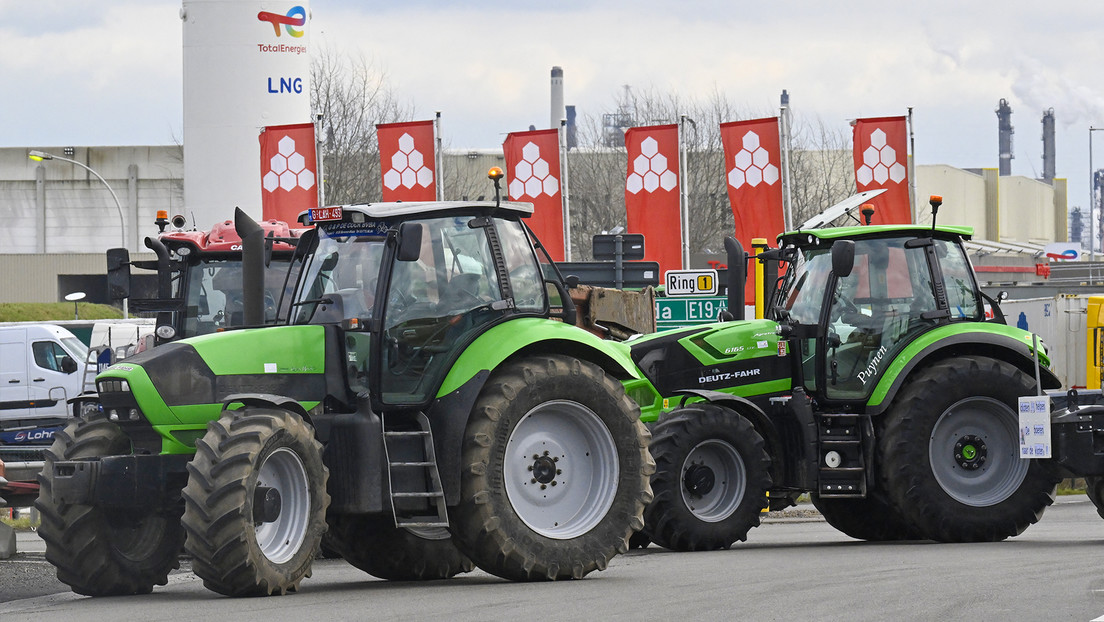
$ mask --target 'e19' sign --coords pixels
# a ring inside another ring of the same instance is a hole
[[[282,77],[277,79],[270,77],[267,80],[267,92],[273,94],[290,93],[301,94],[303,90],[303,83],[302,78],[286,78]]]

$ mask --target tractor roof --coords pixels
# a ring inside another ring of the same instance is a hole
[[[453,212],[469,212],[490,211],[505,212],[524,218],[533,215],[534,208],[531,203],[502,201],[434,201],[430,202],[384,202],[354,205],[334,206],[341,209],[341,213],[361,213],[372,219],[407,219]],[[299,222],[309,222],[313,212],[309,210],[299,214]],[[347,220],[347,217],[317,218],[316,223],[326,219],[339,220]],[[333,207],[318,210],[334,210]]]
[[[912,225],[871,225],[869,226],[859,226],[839,227],[793,231],[783,233],[778,237],[782,244],[793,244],[800,247],[814,246],[840,239],[864,239],[909,236],[931,236],[944,239],[971,239],[974,228],[965,226],[936,226],[933,230],[930,226]]]

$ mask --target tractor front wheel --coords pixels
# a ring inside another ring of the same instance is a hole
[[[453,515],[453,534],[460,549],[485,571],[507,579],[523,581],[581,578],[593,570],[605,569],[612,556],[627,551],[630,534],[642,527],[642,510],[651,497],[648,477],[655,468],[647,449],[647,431],[639,419],[639,408],[627,397],[621,384],[591,363],[559,354],[527,357],[506,364],[492,375],[478,398],[469,419],[462,456],[461,501]]]
[[[1019,458],[1017,397],[1035,394],[1034,381],[1025,373],[1007,362],[979,356],[963,356],[936,363],[918,373],[904,388],[886,417],[885,434],[881,437],[879,451],[884,468],[885,487],[893,501],[926,538],[946,542],[999,541],[1018,534],[1039,520],[1045,508],[1053,502],[1058,477],[1040,461]]]
[[[275,595],[297,590],[301,580],[308,574],[326,528],[325,513],[330,499],[326,491],[327,470],[322,461],[322,447],[314,437],[312,428],[298,415],[278,408],[246,407],[240,410],[226,410],[219,419],[208,424],[207,434],[196,443],[196,456],[188,465],[189,479],[183,493],[186,502],[183,523],[187,532],[186,551],[193,556],[193,570],[210,590],[229,596]]]
[[[184,539],[179,510],[152,513],[135,510],[109,509],[90,505],[60,503],[53,498],[55,480],[54,463],[59,461],[92,460],[107,456],[131,454],[130,440],[115,423],[101,417],[91,419],[77,418],[55,435],[53,444],[46,452],[45,466],[39,476],[40,491],[35,506],[42,515],[38,532],[46,544],[46,557],[57,569],[57,578],[78,593],[90,596],[142,594],[151,592],[154,585],[166,585],[169,572],[179,566],[179,553]]]
[[[645,531],[656,544],[672,550],[685,551],[711,550],[729,547],[733,542],[745,540],[750,529],[760,524],[761,513],[767,506],[767,491],[771,488],[770,461],[763,438],[746,418],[731,410],[715,404],[702,403],[684,407],[665,414],[654,428],[651,450],[657,466],[652,485],[655,498],[645,511]]]

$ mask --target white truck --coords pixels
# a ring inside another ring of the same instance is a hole
[[[89,348],[66,328],[52,324],[17,324],[0,326],[0,458],[13,463],[40,460],[41,449],[50,443],[54,432],[63,427],[70,412],[67,400],[81,394],[90,375],[86,373]]]

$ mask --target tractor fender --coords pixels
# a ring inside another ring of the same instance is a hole
[[[685,405],[686,398],[695,397],[707,402],[728,408],[748,419],[756,430],[766,441],[768,453],[771,457],[770,471],[773,481],[779,482],[783,480],[781,471],[784,462],[779,458],[785,455],[783,444],[780,433],[768,415],[756,404],[745,398],[718,391],[699,389],[684,389],[676,391],[676,394],[684,396],[677,408]]]
[[[494,326],[475,339],[456,359],[437,393],[438,398],[458,389],[481,371],[493,371],[508,359],[529,354],[550,353],[563,354],[595,363],[612,376],[619,380],[640,379],[640,375],[631,358],[628,346],[622,343],[602,339],[576,326],[537,317],[514,319]]]
[[[872,415],[884,413],[893,403],[897,392],[903,388],[912,374],[919,369],[945,359],[968,355],[980,355],[1010,363],[1034,379],[1035,365],[1030,334],[1015,328],[994,324],[979,324],[966,331],[953,331],[954,325],[939,328],[922,335],[907,346],[894,358],[877,384],[867,404],[866,413]],[[1044,389],[1056,389],[1062,386],[1056,375],[1040,360],[1040,379]]]
[[[311,419],[307,411],[299,402],[292,398],[279,395],[264,393],[240,393],[227,395],[223,400],[223,410],[229,410],[234,404],[240,404],[244,407],[255,406],[278,408],[296,413],[309,423]]]

